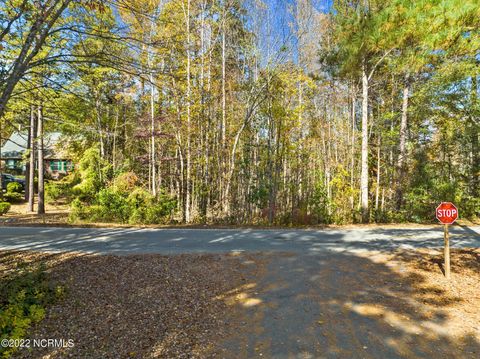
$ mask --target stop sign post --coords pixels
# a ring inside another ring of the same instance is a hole
[[[440,222],[444,224],[444,240],[445,244],[444,253],[444,265],[445,275],[447,279],[450,279],[450,257],[449,238],[448,225],[453,223],[457,220],[458,216],[458,210],[454,204],[450,202],[442,202],[436,209],[436,217]]]

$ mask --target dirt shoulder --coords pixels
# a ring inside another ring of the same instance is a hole
[[[379,254],[369,257],[376,263],[383,263],[401,276],[410,287],[414,295],[414,300],[420,305],[424,306],[423,311],[428,314],[426,320],[432,320],[437,315],[441,314],[443,321],[436,318],[437,329],[458,337],[472,335],[480,342],[480,291],[480,248],[472,248],[458,249],[451,249],[451,279],[447,280],[444,275],[444,259],[442,250],[422,249],[414,251],[397,251],[390,253]]]
[[[18,204],[12,204],[8,213],[0,217],[0,226],[28,226],[37,225],[41,226],[45,225],[50,226],[64,226],[68,225],[69,206],[65,204],[46,204],[46,214],[42,215],[39,215],[35,213],[29,213],[27,210],[27,203],[22,203]]]

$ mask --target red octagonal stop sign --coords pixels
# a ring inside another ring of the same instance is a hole
[[[458,217],[458,210],[454,204],[450,202],[442,202],[436,209],[436,216],[439,221],[444,224],[453,224],[456,220]]]

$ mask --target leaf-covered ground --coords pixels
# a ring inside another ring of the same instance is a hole
[[[3,253],[2,262],[4,268],[14,265],[17,258],[46,262],[49,269],[50,277],[53,283],[60,283],[66,287],[66,298],[49,308],[46,318],[30,330],[30,339],[73,339],[75,347],[62,349],[50,348],[17,351],[16,357],[25,358],[47,356],[51,358],[67,357],[104,358],[121,358],[172,357],[185,358],[215,356],[215,343],[226,335],[229,328],[227,312],[229,308],[224,299],[224,295],[233,295],[237,289],[245,284],[245,274],[254,269],[245,258],[232,255],[183,255],[173,256],[149,255],[121,256],[96,256],[73,254],[30,254],[18,253]]]

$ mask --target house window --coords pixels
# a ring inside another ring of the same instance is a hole
[[[73,166],[68,161],[62,160],[64,161],[58,160],[54,160],[50,161],[50,167],[51,171],[56,171],[67,172],[71,170]]]
[[[8,159],[6,162],[6,167],[9,169],[14,169],[16,168],[16,164],[14,159]]]
[[[50,167],[51,171],[61,171],[62,169],[62,161],[58,161],[54,160],[55,161],[50,161]]]

